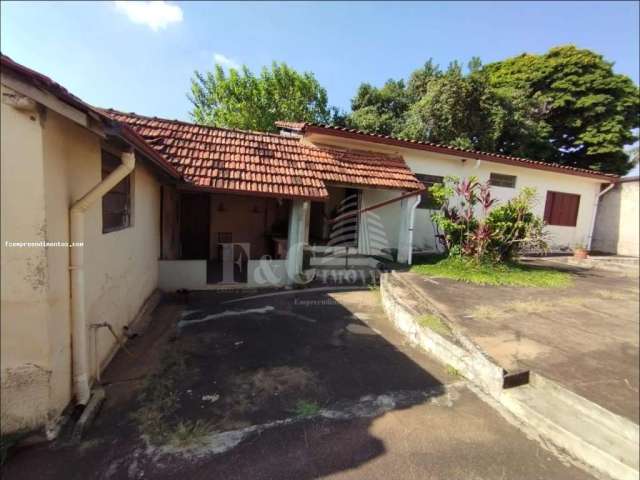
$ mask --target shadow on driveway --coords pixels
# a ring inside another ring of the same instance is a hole
[[[389,331],[396,341],[389,341],[377,332],[389,327],[372,291],[294,291],[265,297],[262,291],[257,298],[248,298],[246,293],[193,292],[186,298],[170,298],[160,305],[149,328],[127,344],[129,352],[121,350],[102,377],[107,393],[107,403],[80,446],[50,445],[21,451],[5,466],[3,478],[77,479],[96,478],[174,478],[184,467],[198,464],[198,454],[169,455],[158,449],[148,449],[140,434],[155,438],[152,443],[188,443],[203,433],[232,431],[288,418],[296,419],[369,396],[393,399],[396,393],[408,393],[403,404],[395,402],[392,409],[407,408],[427,401],[421,391],[437,397],[443,394],[446,375],[434,362],[426,366],[424,356],[410,358],[401,338]],[[353,440],[342,443],[334,462],[322,464],[322,474],[353,468],[385,453],[385,444],[367,432],[373,417],[358,414],[341,435]],[[287,443],[287,432],[297,430],[296,426],[282,429],[282,434],[263,433],[277,441]],[[307,473],[298,472],[295,478],[315,478],[319,472],[315,467]],[[322,424],[330,420],[314,420],[315,436],[322,435]],[[173,433],[181,427],[189,430],[177,439]],[[282,478],[276,473],[262,478]]]

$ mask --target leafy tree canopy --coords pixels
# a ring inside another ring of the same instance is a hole
[[[263,68],[259,75],[254,75],[245,65],[240,69],[230,69],[228,74],[217,64],[213,72],[200,73],[196,71],[191,81],[191,90],[189,98],[193,105],[191,115],[195,122],[206,125],[262,131],[276,131],[275,121],[279,120],[327,123],[331,121],[333,110],[328,107],[326,91],[311,73],[300,73],[283,63],[274,62],[270,68]]]
[[[381,89],[363,83],[352,101],[352,112],[346,119],[346,125],[366,131],[487,151],[514,155],[608,172],[625,173],[631,165],[623,147],[635,140],[632,129],[639,126],[639,89],[628,77],[614,73],[612,65],[596,53],[571,46],[556,47],[543,55],[526,54],[484,66],[477,57],[472,59],[465,73],[460,65],[454,61],[444,72],[430,60],[411,75],[407,83],[401,80],[389,80]]]
[[[534,119],[545,134],[544,139],[548,146],[547,160],[575,166],[624,174],[630,167],[629,159],[624,150],[625,145],[633,143],[636,139],[631,130],[639,126],[640,94],[638,88],[628,76],[613,73],[613,64],[592,51],[571,46],[554,47],[544,55],[525,54],[489,65],[486,69],[492,85],[499,88],[509,88],[521,90],[531,97],[534,105]]]

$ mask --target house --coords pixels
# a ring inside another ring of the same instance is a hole
[[[622,177],[603,192],[597,213],[593,238],[591,247],[594,251],[613,254],[638,257],[640,253],[640,176]]]
[[[245,286],[281,286],[310,278],[328,266],[343,272],[345,266],[375,268],[384,259],[411,264],[413,252],[438,250],[426,187],[448,175],[471,176],[490,181],[496,197],[508,200],[523,186],[535,186],[540,194],[539,214],[545,216],[555,249],[569,249],[574,243],[589,243],[601,188],[618,177],[587,170],[376,135],[323,125],[279,122],[280,135],[224,129],[91,107],[49,78],[2,56],[1,85],[2,243],[1,367],[2,432],[47,427],[53,436],[60,413],[72,401],[85,406],[98,376],[114,353],[125,330],[156,299],[156,290],[204,289]]]
[[[329,243],[326,221],[336,207],[341,208],[340,215],[347,221],[348,210],[357,211],[364,203],[345,204],[345,199],[362,197],[368,201],[398,198],[397,216],[408,223],[411,213],[408,203],[402,201],[408,192],[419,192],[423,187],[399,155],[355,149],[306,144],[297,137],[206,127],[178,121],[147,117],[104,109],[105,114],[126,125],[144,138],[157,151],[183,172],[185,183],[163,189],[162,248],[160,262],[160,287],[167,290],[217,288],[219,283],[236,281],[250,286],[283,285],[302,273],[304,251],[310,237],[320,247]],[[363,241],[351,237],[352,242],[342,242],[340,248],[366,254]],[[397,247],[406,230],[389,232],[393,249]],[[365,230],[352,225],[352,233],[358,235]],[[352,215],[352,223],[357,224],[357,215]],[[406,243],[404,255],[410,250]],[[234,262],[223,262],[226,257]]]
[[[546,222],[552,251],[569,251],[576,245],[589,245],[593,233],[596,203],[600,193],[605,187],[618,179],[617,175],[492,153],[481,152],[424,142],[406,140],[344,128],[325,125],[289,122],[278,122],[278,126],[289,135],[296,134],[303,143],[313,145],[329,145],[336,148],[354,148],[394,155],[403,158],[416,177],[427,186],[442,181],[445,176],[467,177],[474,176],[480,181],[490,183],[493,196],[502,202],[514,197],[522,187],[535,187],[537,194],[537,204],[535,210]],[[433,207],[424,191],[420,200],[415,201],[411,250],[433,252],[439,249],[434,226],[430,217]],[[392,203],[376,211],[389,231],[395,231],[400,227],[399,204]],[[365,195],[362,202],[365,206],[384,199],[389,195],[377,193],[372,197]]]
[[[106,324],[120,334],[158,286],[160,186],[177,182],[181,177],[180,173],[133,131],[97,111],[48,78],[1,56],[1,173],[2,177],[1,262],[2,277],[0,335],[1,339],[1,427],[3,433],[44,426],[55,428],[57,418],[74,396],[82,404],[88,401],[91,381],[113,353],[116,344]]]
[[[398,195],[423,188],[401,158],[393,155],[304,145],[295,138],[211,128],[94,109],[50,79],[2,55],[1,86],[2,245],[1,360],[1,420],[3,432],[46,427],[55,434],[56,420],[72,399],[83,405],[90,401],[91,387],[115,352],[125,328],[140,315],[158,287],[168,290],[210,288],[219,283],[283,285],[302,273],[303,251],[308,232],[311,201],[324,202],[355,189],[382,189]]]

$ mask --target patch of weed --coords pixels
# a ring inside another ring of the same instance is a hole
[[[516,301],[508,303],[504,305],[507,310],[516,313],[531,314],[547,312],[553,308],[553,303],[548,301],[544,302],[540,300],[531,300],[529,301]]]
[[[492,319],[500,317],[504,314],[503,310],[490,305],[481,305],[471,310],[471,315],[475,318],[488,319]]]
[[[444,258],[434,257],[421,264],[414,265],[411,269],[412,272],[433,277],[448,278],[458,281],[482,285],[527,287],[560,288],[570,286],[573,282],[569,273],[548,267],[531,266],[515,263],[494,264],[490,263],[481,263],[461,258],[451,257]]]
[[[450,376],[456,378],[461,378],[462,376],[460,372],[454,367],[450,365],[447,365],[446,368],[446,373]]]
[[[177,448],[181,448],[204,444],[207,436],[211,430],[210,424],[202,420],[197,420],[195,421],[182,421],[177,424],[171,433],[168,434],[167,439],[167,443]]]
[[[447,324],[443,322],[441,318],[436,315],[432,314],[426,314],[421,316],[417,320],[418,324],[422,326],[430,329],[436,333],[447,336],[450,336],[452,333],[450,328]]]
[[[599,290],[595,292],[595,294],[604,299],[611,300],[623,300],[628,298],[628,295],[622,292],[611,290]]]
[[[170,419],[176,412],[178,404],[177,382],[187,374],[187,370],[184,356],[173,348],[166,350],[162,358],[159,371],[145,379],[139,400],[141,405],[139,409],[132,413],[132,417],[142,434],[147,436],[150,442],[154,444],[166,443],[173,432]]]
[[[370,284],[369,286],[368,284],[368,289],[372,294],[375,300],[374,300],[377,304],[381,304],[382,300],[380,286],[379,284]]]
[[[316,415],[320,410],[320,405],[313,401],[299,400],[296,404],[293,410],[293,414],[297,417],[307,417]]]

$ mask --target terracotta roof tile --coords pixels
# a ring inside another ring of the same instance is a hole
[[[423,188],[401,157],[378,153],[311,146],[303,144],[297,139],[272,134],[207,127],[174,120],[145,117],[140,115],[109,110],[103,110],[112,118],[127,125],[143,137],[157,151],[166,157],[184,176],[186,180],[198,186],[244,193],[258,193],[295,198],[323,199],[327,197],[326,183],[337,183],[363,187],[411,190]]]
[[[593,170],[546,162],[496,153],[491,153],[459,148],[440,144],[399,138],[381,134],[371,133],[349,128],[313,123],[276,121],[275,125],[283,129],[295,131],[301,134],[314,132],[322,134],[342,136],[378,143],[389,144],[407,148],[421,149],[451,155],[459,155],[465,157],[514,165],[536,169],[552,171],[560,173],[597,178],[603,181],[615,181],[619,176],[615,174],[601,172]]]
[[[9,73],[16,76],[22,80],[41,90],[45,91],[67,104],[86,113],[90,116],[103,122],[110,124],[114,123],[112,119],[101,111],[93,107],[71,93],[65,88],[50,78],[38,72],[16,62],[4,54],[0,54],[0,63],[3,73]],[[135,132],[125,127],[121,133],[122,138],[142,153],[158,167],[166,173],[175,178],[179,178],[179,173],[166,161],[162,155],[159,155]]]

